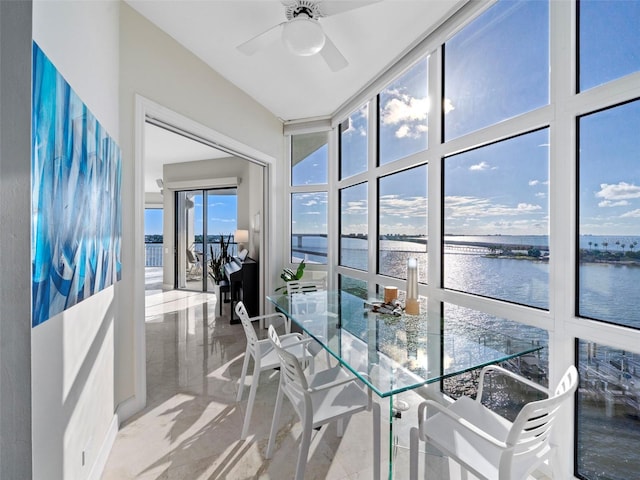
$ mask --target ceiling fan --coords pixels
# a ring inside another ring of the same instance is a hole
[[[356,1],[298,0],[282,0],[287,20],[261,33],[238,46],[238,50],[247,55],[252,55],[276,41],[279,36],[291,53],[300,56],[311,56],[319,53],[333,72],[338,71],[348,66],[348,61],[325,33],[319,21],[322,18],[369,5],[382,0]]]

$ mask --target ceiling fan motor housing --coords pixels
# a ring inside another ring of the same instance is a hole
[[[308,18],[317,20],[319,18],[324,16],[321,11],[319,6],[317,2],[310,0],[298,0],[293,2],[286,5],[286,9],[285,13],[287,20],[291,20],[297,17],[301,14],[305,14]]]

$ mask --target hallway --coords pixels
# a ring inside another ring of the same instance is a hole
[[[157,269],[147,268],[146,326],[147,356],[147,407],[122,425],[108,460],[102,480],[229,479],[288,479],[294,476],[301,425],[285,401],[274,459],[264,459],[278,384],[277,374],[262,374],[247,441],[239,440],[249,389],[245,389],[241,403],[235,401],[245,346],[245,338],[241,325],[229,325],[229,305],[225,303],[222,317],[217,317],[216,295],[195,292],[163,291]],[[371,418],[368,412],[355,416],[346,428],[344,438],[337,438],[335,425],[326,426],[313,437],[306,478],[352,479],[371,478]]]

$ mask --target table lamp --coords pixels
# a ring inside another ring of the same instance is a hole
[[[248,242],[249,240],[249,234],[248,230],[240,229],[239,229],[235,231],[234,238],[236,242],[238,245],[238,253],[244,248],[244,244]]]

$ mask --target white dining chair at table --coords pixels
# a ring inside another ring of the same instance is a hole
[[[287,282],[287,294],[289,298],[290,313],[296,318],[297,323],[301,325],[303,329],[322,341],[326,341],[328,334],[326,328],[319,330],[309,331],[308,327],[305,327],[305,317],[309,318],[315,315],[332,315],[327,311],[328,303],[328,299],[326,293],[326,283],[323,278],[322,280],[299,280]],[[325,350],[325,358],[327,366],[331,366],[331,357],[328,351]],[[314,350],[314,354],[320,353]]]
[[[282,337],[283,348],[290,349],[290,353],[304,365],[313,363],[313,356],[307,349],[308,344],[312,339],[305,340],[301,334],[296,333],[290,334],[290,321],[283,315],[279,313],[250,318],[243,303],[239,301],[235,307],[236,313],[239,317],[245,333],[247,343],[237,395],[237,402],[241,401],[250,357],[254,362],[253,376],[241,434],[241,438],[245,439],[247,435],[261,372],[278,368],[280,364],[280,359],[275,349],[269,339],[258,339],[251,321],[274,317],[278,317],[284,321],[286,333]]]
[[[410,480],[418,480],[418,456],[419,439],[431,444],[454,461],[480,479],[495,480],[517,480],[524,479],[541,467],[552,472],[554,480],[561,478],[557,466],[556,447],[549,442],[553,426],[563,404],[570,400],[578,385],[578,372],[574,365],[568,368],[552,394],[545,388],[523,377],[493,364],[482,369],[476,400],[463,396],[447,407],[429,399],[418,406],[418,427],[413,427],[410,432]],[[483,388],[486,383],[485,377],[490,373],[498,373],[545,394],[547,398],[527,403],[519,412],[513,423],[482,405]],[[427,417],[427,408],[438,412]]]
[[[295,480],[303,480],[309,453],[312,431],[326,424],[336,421],[339,438],[343,433],[343,422],[352,415],[364,411],[373,411],[373,461],[374,479],[380,479],[380,407],[372,398],[372,391],[368,388],[353,374],[338,366],[307,375],[299,361],[282,343],[283,337],[279,336],[274,328],[269,326],[269,337],[280,358],[281,373],[279,386],[266,455],[266,458],[272,458],[284,395],[288,398],[302,423],[303,429],[296,469]]]

